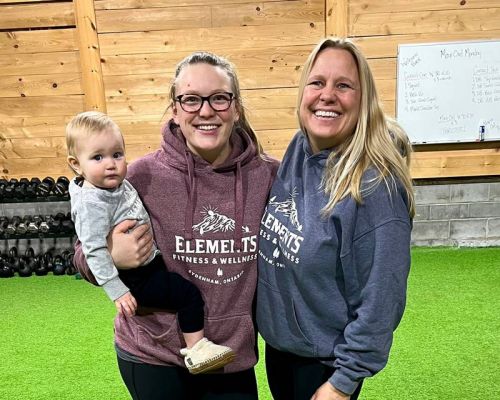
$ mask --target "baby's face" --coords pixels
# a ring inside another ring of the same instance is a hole
[[[88,182],[94,186],[105,189],[113,189],[119,186],[122,182],[126,175],[127,169],[123,137],[117,129],[109,128],[100,132],[93,134],[86,138],[79,140],[76,147],[77,151],[77,158],[76,162],[73,166],[77,173],[83,176]]]

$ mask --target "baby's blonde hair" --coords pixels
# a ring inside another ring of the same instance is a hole
[[[76,158],[78,140],[84,138],[88,138],[94,134],[101,132],[109,128],[115,129],[120,132],[118,125],[107,115],[103,113],[95,111],[86,111],[88,112],[83,112],[73,117],[66,127],[66,140],[68,155]]]

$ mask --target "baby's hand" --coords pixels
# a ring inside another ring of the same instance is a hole
[[[114,301],[116,307],[119,313],[125,314],[129,316],[133,316],[134,315],[137,308],[137,303],[135,299],[131,293],[127,291],[127,293],[123,295]]]

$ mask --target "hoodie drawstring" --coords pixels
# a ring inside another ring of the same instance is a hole
[[[196,202],[196,181],[195,176],[194,161],[192,155],[189,151],[185,151],[184,153],[188,170],[188,174],[189,175],[185,176],[186,181],[186,185],[188,189],[188,201],[186,206],[185,217],[184,236],[186,240],[191,240],[193,237],[193,232],[192,234],[193,226],[194,210]]]
[[[192,154],[188,151],[184,151],[188,172],[187,177],[185,174],[186,185],[188,189],[188,199],[186,207],[185,215],[184,236],[187,241],[193,239],[193,224],[196,201],[197,189],[197,181],[195,175],[194,160]],[[233,237],[234,239],[235,251],[242,251],[243,221],[244,203],[242,170],[240,161],[236,162],[235,179],[235,190],[234,188],[235,198],[234,214],[235,222]]]
[[[243,187],[241,167],[241,163],[239,160],[236,165],[235,193],[235,229],[234,233],[235,249],[238,250],[242,250],[243,211]]]

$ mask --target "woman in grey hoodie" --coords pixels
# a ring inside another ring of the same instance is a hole
[[[365,58],[352,42],[341,39],[324,39],[311,53],[303,69],[298,96],[298,115],[301,128],[289,145],[272,188],[269,201],[261,223],[259,242],[259,277],[257,293],[257,320],[259,331],[266,342],[266,364],[269,384],[275,400],[340,400],[357,398],[364,378],[371,376],[383,368],[387,361],[393,333],[401,318],[405,307],[406,285],[410,262],[410,235],[414,204],[409,168],[409,144],[405,134],[397,124],[384,115],[378,99],[372,74]]]
[[[194,53],[178,64],[171,92],[173,118],[164,126],[161,148],[129,165],[127,178],[137,191],[149,214],[156,243],[169,270],[191,281],[200,291],[205,304],[205,332],[207,337],[234,350],[237,358],[217,373],[192,375],[186,371],[179,349],[184,346],[176,314],[163,311],[137,314],[131,317],[119,313],[115,320],[115,343],[121,375],[134,400],[258,399],[254,368],[257,361],[256,342],[252,308],[257,279],[257,238],[260,221],[278,164],[264,156],[255,134],[246,119],[237,78],[233,68],[225,59],[209,53]],[[118,268],[138,267],[150,255],[151,235],[143,225],[126,234],[135,222],[126,221],[116,227],[108,243],[112,258]],[[85,278],[94,281],[78,245],[74,261]]]

